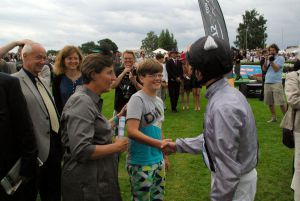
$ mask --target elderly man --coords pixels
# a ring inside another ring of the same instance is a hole
[[[7,174],[14,165],[18,159],[21,159],[20,175],[21,175],[23,181],[21,185],[13,195],[7,195],[3,188],[0,186],[0,200],[11,201],[23,201],[30,200],[27,193],[30,188],[26,181],[28,181],[36,175],[37,171],[37,152],[36,141],[34,136],[32,124],[27,108],[26,102],[21,90],[20,84],[18,79],[0,72],[0,139],[0,180],[7,175]]]
[[[166,152],[197,153],[202,151],[204,160],[212,175],[211,188],[211,201],[242,201],[246,200],[253,201],[255,197],[256,190],[257,174],[256,170],[258,150],[257,132],[253,113],[245,97],[236,89],[230,86],[223,76],[232,70],[232,59],[229,50],[224,42],[214,37],[208,36],[199,39],[192,45],[187,53],[187,58],[189,63],[194,69],[195,76],[207,88],[205,96],[208,100],[205,116],[203,135],[193,138],[177,139],[176,143],[172,142],[168,142],[162,146]]]
[[[60,201],[61,193],[60,181],[61,167],[60,163],[61,161],[61,148],[60,137],[58,133],[59,127],[59,119],[53,99],[48,89],[41,78],[37,77],[45,64],[46,56],[46,52],[42,45],[35,43],[27,43],[23,48],[22,52],[23,66],[21,70],[13,75],[19,78],[22,90],[28,105],[28,109],[32,120],[35,137],[37,141],[37,145],[39,153],[39,158],[43,161],[44,165],[39,168],[39,174],[32,183],[32,188],[27,194],[31,196],[31,200],[35,200],[38,192],[39,192],[42,201]]]

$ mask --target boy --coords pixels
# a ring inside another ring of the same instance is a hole
[[[160,148],[163,142],[169,140],[162,140],[161,124],[164,119],[164,109],[163,102],[160,98],[156,96],[156,91],[161,88],[163,68],[159,62],[153,59],[147,59],[142,61],[137,71],[139,78],[143,84],[143,88],[131,97],[127,105],[127,125],[128,137],[130,138],[128,155],[127,160],[127,170],[129,175],[132,195],[131,200],[148,201],[157,200],[155,201],[163,200],[165,183],[165,166],[163,158],[163,154]]]

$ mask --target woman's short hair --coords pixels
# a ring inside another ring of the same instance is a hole
[[[163,68],[162,66],[157,60],[153,59],[145,59],[139,63],[139,68],[137,70],[137,74],[140,76],[151,75],[156,73],[160,73],[163,72]]]
[[[114,64],[113,63],[112,57],[98,53],[94,53],[89,55],[84,58],[81,65],[81,69],[83,81],[84,85],[85,84],[91,83],[89,82],[92,81],[92,74],[93,72],[97,73],[101,73],[104,68],[110,67]]]
[[[78,55],[79,59],[79,64],[77,68],[77,70],[80,70],[80,65],[82,61],[83,57],[81,52],[79,48],[75,46],[67,45],[61,50],[60,51],[56,57],[55,60],[54,68],[54,72],[56,75],[60,75],[65,73],[66,68],[64,60],[69,56],[75,53]]]

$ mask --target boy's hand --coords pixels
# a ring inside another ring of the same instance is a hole
[[[162,151],[166,154],[169,155],[175,153],[176,153],[176,143],[171,141],[163,141],[161,147]]]

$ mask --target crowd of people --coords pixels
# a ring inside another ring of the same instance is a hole
[[[119,154],[127,151],[126,169],[128,173],[131,190],[131,200],[147,201],[164,200],[166,172],[169,166],[168,155],[176,153],[202,153],[204,161],[211,172],[211,192],[210,197],[212,201],[231,201],[254,200],[256,194],[258,153],[257,131],[253,112],[245,97],[236,89],[230,85],[224,76],[232,71],[233,61],[237,72],[242,58],[239,53],[234,56],[223,41],[211,36],[205,36],[194,42],[186,52],[180,53],[172,49],[167,56],[158,53],[154,58],[146,58],[144,51],[138,60],[133,51],[127,50],[122,53],[121,60],[115,56],[108,46],[102,46],[100,52],[84,56],[78,48],[70,45],[63,47],[55,57],[54,65],[42,44],[29,40],[14,41],[5,45],[0,48],[0,58],[4,58],[11,49],[19,47],[17,59],[13,61],[1,60],[0,72],[0,119],[6,120],[0,122],[0,156],[2,160],[0,167],[0,180],[4,178],[20,157],[21,161],[20,176],[22,183],[13,195],[9,195],[0,186],[0,200],[15,201],[35,201],[39,192],[41,201],[68,201],[122,200],[118,180],[118,170]],[[282,85],[282,74],[284,58],[278,54],[279,50],[276,44],[272,44],[261,58],[261,65],[264,72],[264,100],[271,113],[270,123],[277,121],[274,105],[279,105],[284,116],[283,127],[294,122],[295,148],[295,170],[292,186],[295,192],[295,200],[300,200],[300,140],[299,124],[300,92],[299,61],[295,63],[294,71],[286,77],[286,87]],[[190,105],[190,92],[194,98],[194,111],[201,110],[201,89],[203,85],[206,89],[205,95],[208,100],[206,107],[203,133],[193,138],[165,139],[162,130],[166,107],[166,94],[170,96],[171,113],[178,113],[178,100],[181,95],[181,110],[188,110]],[[102,113],[103,102],[101,95],[111,90],[115,89],[113,118],[107,119]],[[118,136],[118,121],[125,116],[126,120],[128,137]],[[286,113],[285,94],[289,108]],[[16,121],[23,124],[15,126]]]

